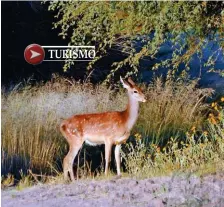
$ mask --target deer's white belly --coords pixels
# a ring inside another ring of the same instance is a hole
[[[95,146],[100,145],[105,143],[102,142],[92,142],[87,139],[86,138],[85,143],[91,146]]]

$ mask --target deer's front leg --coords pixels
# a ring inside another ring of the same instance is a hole
[[[121,175],[120,168],[121,163],[120,152],[121,145],[119,143],[117,146],[116,144],[115,151],[115,156],[117,171],[117,175],[120,176]]]
[[[121,143],[125,143],[129,136],[130,136],[130,132],[125,132],[125,134],[121,137],[118,139],[117,140],[117,144],[115,148],[115,157],[117,169],[117,175],[120,176],[121,174],[120,168],[121,162],[120,151],[121,147]],[[115,143],[116,145],[116,142]]]
[[[106,160],[105,169],[105,175],[109,174],[108,173],[109,165],[111,157],[111,153],[112,145],[111,143],[105,143],[105,162]]]

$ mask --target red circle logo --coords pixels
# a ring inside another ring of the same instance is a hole
[[[45,51],[44,50],[40,45],[36,44],[32,44],[27,46],[24,52],[24,57],[26,61],[30,64],[36,65],[37,64],[41,63],[44,59],[45,55]]]

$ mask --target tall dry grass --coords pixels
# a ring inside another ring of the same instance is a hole
[[[88,84],[83,85],[71,80],[62,79],[55,77],[52,81],[45,84],[34,87],[27,87],[6,93],[2,93],[2,161],[2,174],[19,172],[20,169],[34,169],[40,172],[49,172],[58,163],[55,161],[61,161],[62,155],[64,155],[67,147],[66,143],[59,131],[59,124],[62,120],[74,114],[98,112],[109,110],[121,110],[124,108],[126,99],[123,97],[123,93],[115,94],[116,98],[112,99],[112,91],[101,85],[95,86]]]
[[[2,174],[12,173],[14,174],[22,170],[32,169],[32,170],[43,173],[52,173],[52,169],[58,169],[64,155],[67,151],[67,145],[59,130],[58,126],[62,119],[66,118],[74,114],[89,113],[118,110],[122,110],[126,107],[127,97],[125,90],[121,90],[116,92],[101,85],[94,86],[88,83],[84,84],[58,77],[54,77],[53,79],[45,84],[33,87],[29,86],[14,90],[8,93],[2,92],[2,145],[1,149],[2,155],[1,161],[2,167]],[[141,105],[140,116],[138,121],[132,133],[141,132],[146,138],[147,142],[164,143],[167,138],[173,135],[182,134],[193,125],[200,125],[204,117],[203,112],[206,105],[202,102],[204,97],[208,95],[207,91],[195,88],[195,83],[178,85],[174,82],[168,82],[164,85],[160,80],[156,80],[152,85],[145,87],[145,93],[149,101]]]
[[[211,95],[212,91],[211,89],[197,89],[196,86],[197,82],[194,81],[185,83],[172,81],[168,81],[164,83],[158,78],[150,85],[146,88],[146,92],[148,99],[147,104],[143,104],[140,112],[140,116],[136,128],[136,132],[140,132],[145,137],[145,141],[149,143],[153,142],[154,144],[165,145],[171,136],[179,137],[179,139],[185,139],[185,135],[186,131],[193,126],[200,127],[205,117],[205,113],[207,106],[204,101],[208,97]]]

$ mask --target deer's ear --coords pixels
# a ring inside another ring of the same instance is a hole
[[[129,76],[128,81],[133,87],[135,84]]]
[[[121,77],[120,75],[120,80],[124,88],[129,89],[130,88],[130,84],[126,81],[121,78]]]

